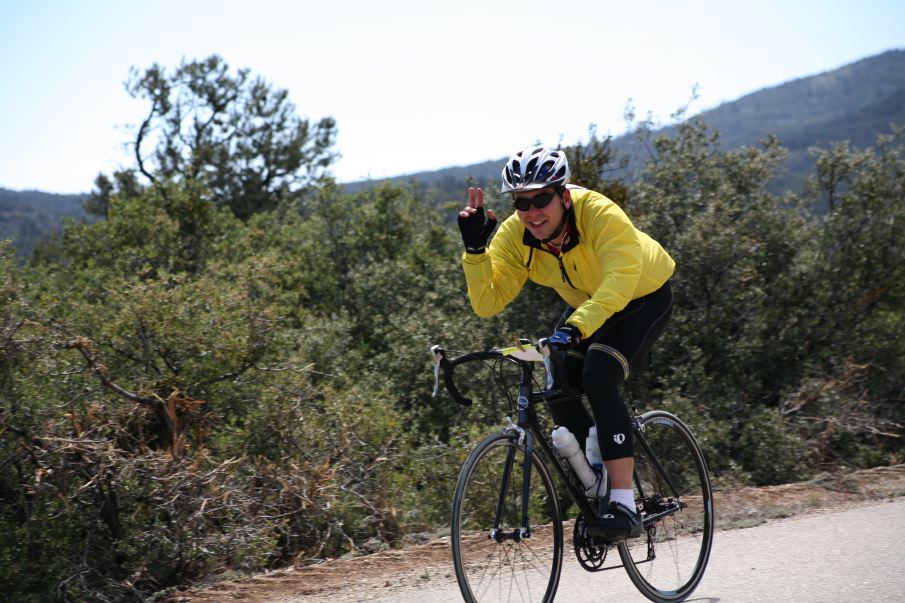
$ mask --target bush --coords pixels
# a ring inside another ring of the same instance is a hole
[[[395,546],[413,534],[445,528],[455,475],[473,444],[500,425],[510,408],[488,371],[475,370],[462,385],[478,402],[465,410],[446,397],[431,399],[430,344],[470,351],[547,334],[563,308],[553,292],[529,285],[507,310],[489,320],[477,319],[468,305],[452,208],[443,216],[413,188],[383,186],[352,195],[329,183],[280,207],[239,222],[227,208],[213,206],[199,183],[184,180],[105,196],[106,221],[67,225],[62,250],[18,269],[7,245],[0,244],[0,559],[0,590],[19,601],[137,600],[225,569],[244,571],[365,551],[375,539]],[[661,407],[679,415],[698,436],[717,484],[769,484],[803,478],[829,464],[868,465],[902,458],[905,262],[900,234],[905,208],[905,167],[901,134],[881,140],[875,150],[854,150],[841,145],[818,154],[812,199],[774,196],[767,187],[785,155],[778,141],[767,139],[761,147],[725,152],[704,124],[693,119],[649,146],[654,152],[638,183],[596,178],[624,201],[634,222],[658,239],[676,259],[674,318],[654,351],[653,368],[626,383],[627,398],[642,411]],[[580,156],[583,175],[619,159],[599,143]],[[830,212],[817,217],[802,208],[821,198]]]

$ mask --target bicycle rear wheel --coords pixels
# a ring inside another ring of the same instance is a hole
[[[500,432],[489,437],[479,444],[464,463],[456,486],[452,509],[451,540],[455,571],[464,600],[468,602],[502,601],[535,602],[552,602],[557,589],[562,565],[563,533],[559,504],[550,474],[537,451],[533,451],[528,502],[530,534],[525,535],[520,532],[522,516],[524,447],[519,447],[517,437]]]
[[[629,577],[642,594],[657,603],[670,603],[684,600],[694,591],[704,574],[711,550],[714,524],[713,498],[706,464],[702,451],[688,427],[675,416],[663,411],[652,411],[642,415],[641,434],[635,440],[635,487],[636,503],[641,512],[645,530],[640,538],[627,540],[619,545],[618,550]]]

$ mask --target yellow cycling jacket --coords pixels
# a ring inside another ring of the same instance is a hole
[[[544,248],[543,244],[528,232],[515,214],[504,221],[490,243],[487,254],[463,254],[463,265],[472,307],[479,316],[486,317],[498,313],[514,299],[528,278],[541,285],[551,287],[575,310],[566,322],[577,327],[584,337],[588,337],[603,325],[608,318],[625,307],[629,302],[659,289],[674,272],[675,262],[658,242],[636,228],[617,205],[602,194],[586,189],[569,186],[573,210],[568,214],[573,226],[570,240],[559,258]]]

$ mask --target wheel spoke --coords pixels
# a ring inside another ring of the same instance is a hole
[[[530,602],[551,601],[557,587],[562,560],[562,525],[549,473],[535,452],[528,500],[532,534],[523,538],[516,532],[520,529],[523,491],[521,464],[525,454],[512,439],[501,433],[487,439],[478,446],[463,466],[454,498],[451,536],[457,577],[465,601],[507,601]],[[517,452],[508,480],[503,477],[507,453],[513,449]],[[502,537],[498,540],[492,537],[494,528],[500,530]],[[501,511],[499,525],[493,525],[499,507]],[[546,511],[550,501],[554,503],[551,517]],[[505,492],[499,492],[505,483]]]
[[[669,413],[655,411],[644,415],[643,439],[647,444],[636,445],[635,476],[637,503],[645,522],[646,530],[640,538],[628,540],[618,548],[630,578],[643,594],[654,601],[671,602],[685,600],[698,584],[706,567],[712,542],[713,524],[713,504],[706,464],[699,447],[687,427]]]

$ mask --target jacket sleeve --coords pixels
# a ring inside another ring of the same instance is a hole
[[[505,221],[484,254],[463,254],[462,263],[467,283],[469,299],[476,314],[482,317],[490,317],[500,312],[517,296],[527,279],[528,272],[526,267],[522,265],[520,256],[509,243],[509,239],[517,234],[514,229],[506,228]]]
[[[601,268],[602,280],[589,299],[580,305],[567,321],[580,329],[585,338],[599,329],[612,315],[626,307],[632,299],[640,279],[643,265],[642,246],[638,232],[622,209],[612,202],[607,201],[585,209],[587,220],[584,230],[586,238]]]

